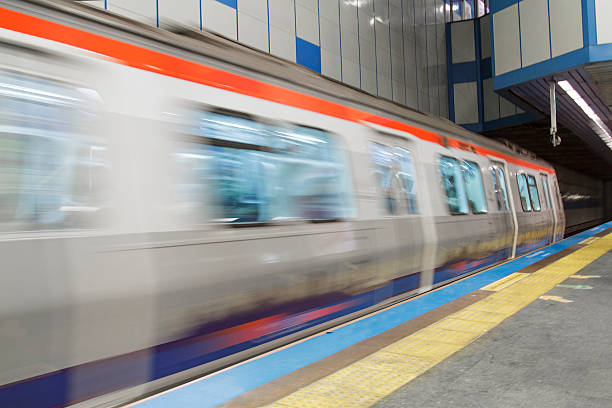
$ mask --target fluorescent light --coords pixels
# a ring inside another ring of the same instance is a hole
[[[572,86],[567,80],[557,82],[558,84],[566,93],[582,110],[594,123],[596,125],[595,132],[606,145],[612,149],[612,138],[609,129],[601,119],[590,106]]]

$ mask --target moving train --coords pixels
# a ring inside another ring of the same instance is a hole
[[[560,240],[564,230],[564,215],[554,168],[527,152],[480,137],[444,120],[428,116],[324,78],[298,66],[206,33],[174,33],[143,25],[77,4],[36,0],[4,0],[0,6],[0,253],[3,264],[0,291],[0,407],[114,406],[122,404],[242,360]]]

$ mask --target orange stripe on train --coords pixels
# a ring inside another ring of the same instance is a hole
[[[242,94],[354,122],[367,122],[409,133],[423,140],[444,146],[444,138],[437,133],[398,121],[316,97],[190,61],[71,27],[0,7],[0,27],[25,34],[51,40],[97,53],[110,58],[116,62],[139,69]],[[494,156],[514,164],[554,174],[554,170],[507,155],[448,137],[448,146],[471,151],[484,156]]]

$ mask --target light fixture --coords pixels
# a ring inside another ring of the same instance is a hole
[[[370,19],[370,24],[372,27],[375,23],[377,21],[382,24],[386,24],[385,20],[378,16],[374,16],[374,17]]]
[[[582,110],[594,123],[596,126],[595,132],[599,137],[608,147],[612,149],[612,138],[610,135],[610,131],[606,125],[590,106],[572,86],[567,80],[557,81],[558,84],[565,92]]]

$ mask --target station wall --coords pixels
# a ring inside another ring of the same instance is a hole
[[[494,75],[498,76],[515,70],[533,65],[583,48],[583,0],[504,0],[492,2],[493,35],[494,45]],[[606,3],[605,7],[609,7],[609,0],[601,0],[600,3]]]
[[[564,207],[566,219],[566,234],[571,234],[599,224],[610,219],[611,215],[608,209],[612,203],[611,199],[610,188],[604,182],[559,166],[555,166]]]
[[[450,102],[450,108],[449,115],[450,119],[470,130],[477,132],[488,131],[529,121],[535,118],[523,110],[505,97],[494,91],[492,68],[492,55],[490,31],[490,14],[480,18],[454,22],[447,25],[447,56]]]
[[[409,107],[448,118],[448,91],[446,57],[445,23],[450,20],[450,9],[443,0],[180,0],[92,0],[83,2],[145,23],[162,27],[176,24],[199,30],[208,30],[290,61],[298,63],[331,78]]]

